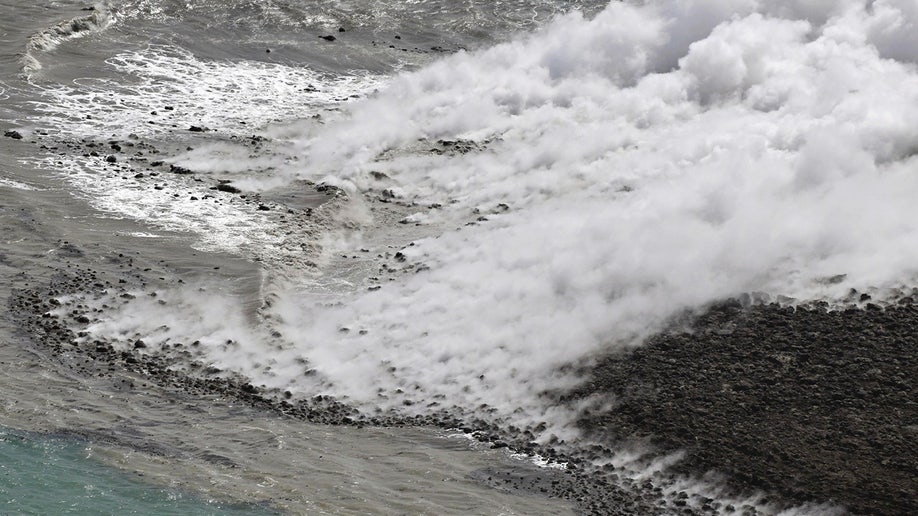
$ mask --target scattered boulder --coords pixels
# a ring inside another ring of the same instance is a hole
[[[250,383],[244,383],[240,386],[240,390],[246,393],[248,393],[253,394],[258,393],[258,389]]]
[[[345,195],[345,191],[336,186],[328,184],[323,183],[316,186],[315,189],[318,192],[322,192],[328,195]]]
[[[241,190],[235,187],[228,183],[220,183],[214,188],[219,191],[236,194],[241,193]]]
[[[12,130],[4,132],[4,136],[7,137],[19,140],[23,139],[23,138],[22,134],[17,131],[13,130]]]

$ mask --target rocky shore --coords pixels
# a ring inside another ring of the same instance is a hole
[[[652,485],[611,481],[589,463],[631,441],[649,442],[657,453],[685,451],[684,458],[666,472],[666,477],[697,477],[711,471],[723,473],[727,486],[738,494],[765,491],[773,497],[760,502],[783,507],[810,501],[836,503],[856,514],[913,514],[918,508],[918,391],[913,380],[918,374],[918,358],[913,351],[917,342],[918,308],[908,297],[895,306],[828,310],[824,307],[797,308],[774,305],[743,307],[736,303],[723,303],[694,318],[688,327],[659,334],[640,347],[600,359],[581,388],[557,400],[563,404],[598,396],[613,402],[609,410],[586,412],[578,423],[588,440],[602,445],[583,450],[561,443],[535,444],[532,430],[511,428],[445,411],[411,418],[392,414],[366,415],[330,397],[292,400],[287,393],[265,392],[241,379],[206,372],[188,374],[172,369],[167,358],[148,353],[140,340],[131,351],[118,351],[108,342],[82,343],[70,327],[93,314],[78,304],[68,306],[64,320],[49,313],[62,308],[56,299],[70,293],[123,288],[114,277],[105,279],[105,272],[78,268],[56,274],[49,285],[21,290],[11,299],[11,313],[31,340],[80,374],[97,376],[125,370],[183,394],[213,396],[258,407],[275,414],[331,425],[426,426],[460,429],[479,441],[568,464],[566,471],[493,471],[479,479],[496,487],[571,500],[581,513],[604,514],[672,513],[701,514],[732,512],[755,514],[754,507],[737,508],[695,495],[668,497]],[[125,270],[124,278],[141,278],[141,271]],[[122,392],[142,387],[129,384]]]
[[[663,333],[630,353],[603,358],[591,373],[591,379],[574,397],[602,394],[615,402],[613,409],[586,415],[578,423],[589,436],[610,444],[637,438],[648,439],[661,450],[683,450],[687,453],[675,470],[693,474],[713,469],[725,473],[732,484],[742,489],[772,491],[794,501],[816,500],[837,502],[855,514],[918,514],[918,328],[918,306],[908,297],[895,306],[828,310],[824,307],[797,308],[772,305],[744,308],[733,302],[714,307],[695,321],[688,330]]]
[[[56,273],[49,284],[17,291],[11,299],[9,314],[19,324],[23,339],[52,357],[75,374],[93,377],[118,377],[125,372],[144,381],[115,386],[119,396],[129,396],[132,391],[155,387],[173,391],[178,396],[198,396],[205,402],[243,403],[278,417],[289,417],[320,424],[388,427],[425,426],[464,431],[472,438],[498,448],[514,448],[531,454],[546,453],[559,462],[568,459],[563,453],[531,443],[534,434],[527,430],[509,430],[482,420],[462,420],[445,411],[409,417],[391,413],[367,415],[326,395],[296,400],[283,392],[265,391],[247,382],[244,378],[221,375],[219,370],[203,368],[191,374],[173,369],[168,358],[150,354],[142,341],[136,341],[131,351],[119,351],[111,343],[98,340],[83,343],[72,327],[100,314],[81,303],[57,301],[71,294],[123,289],[125,284],[105,278],[105,272],[76,266],[68,262],[69,270]],[[647,514],[658,512],[667,503],[651,492],[642,494],[623,488],[572,464],[566,469],[527,468],[522,465],[518,470],[479,471],[475,479],[497,489],[528,493],[533,496],[559,498],[570,501],[580,513],[614,515]],[[142,271],[127,268],[123,277],[137,279]],[[99,440],[100,435],[95,433],[84,437]]]

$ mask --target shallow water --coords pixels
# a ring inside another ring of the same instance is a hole
[[[226,514],[265,514],[271,512],[267,507],[249,508],[210,502],[196,495],[173,488],[155,488],[141,478],[128,476],[91,459],[92,449],[82,441],[25,434],[8,430],[0,430],[0,495],[5,501],[5,509],[20,514],[83,514],[87,513],[134,514],[178,514],[201,515]]]

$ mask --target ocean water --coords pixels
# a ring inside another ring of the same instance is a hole
[[[191,494],[174,489],[157,489],[128,475],[88,460],[93,450],[85,443],[71,439],[27,435],[7,430],[0,430],[0,496],[4,501],[4,511],[17,514],[185,514],[190,515],[243,514],[271,514],[269,507],[252,508],[237,507],[211,502]]]
[[[330,395],[366,414],[427,415],[442,410],[462,420],[533,430],[535,441],[585,446],[572,423],[584,406],[561,405],[550,394],[579,385],[579,372],[598,354],[637,346],[676,315],[733,295],[793,304],[818,300],[844,304],[852,287],[882,302],[915,281],[918,113],[918,6],[907,0],[810,2],[790,0],[351,2],[212,0],[114,0],[98,3],[0,0],[0,126],[22,137],[0,139],[3,294],[47,286],[62,274],[100,276],[82,289],[48,292],[56,307],[48,312],[77,333],[76,347],[108,342],[120,353],[140,349],[184,375],[240,378],[257,388],[295,401]],[[532,460],[472,446],[457,436],[430,429],[334,429],[276,418],[219,398],[191,396],[124,370],[87,375],[25,334],[13,314],[3,320],[5,402],[0,423],[23,431],[14,453],[44,455],[49,446],[80,460],[65,444],[40,445],[42,433],[73,431],[106,450],[107,464],[140,471],[153,488],[114,486],[117,477],[100,472],[100,482],[142,503],[158,504],[175,487],[201,503],[257,503],[269,510],[296,512],[565,513],[570,503],[489,488],[469,474],[491,464],[526,469]],[[622,454],[606,458],[624,478],[644,480],[667,464]]]

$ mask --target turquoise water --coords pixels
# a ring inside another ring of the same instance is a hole
[[[42,436],[0,428],[0,514],[120,514],[195,515],[253,515],[274,514],[268,507],[233,506],[205,500],[185,492],[146,484],[124,472],[87,458],[87,443],[75,439]]]

